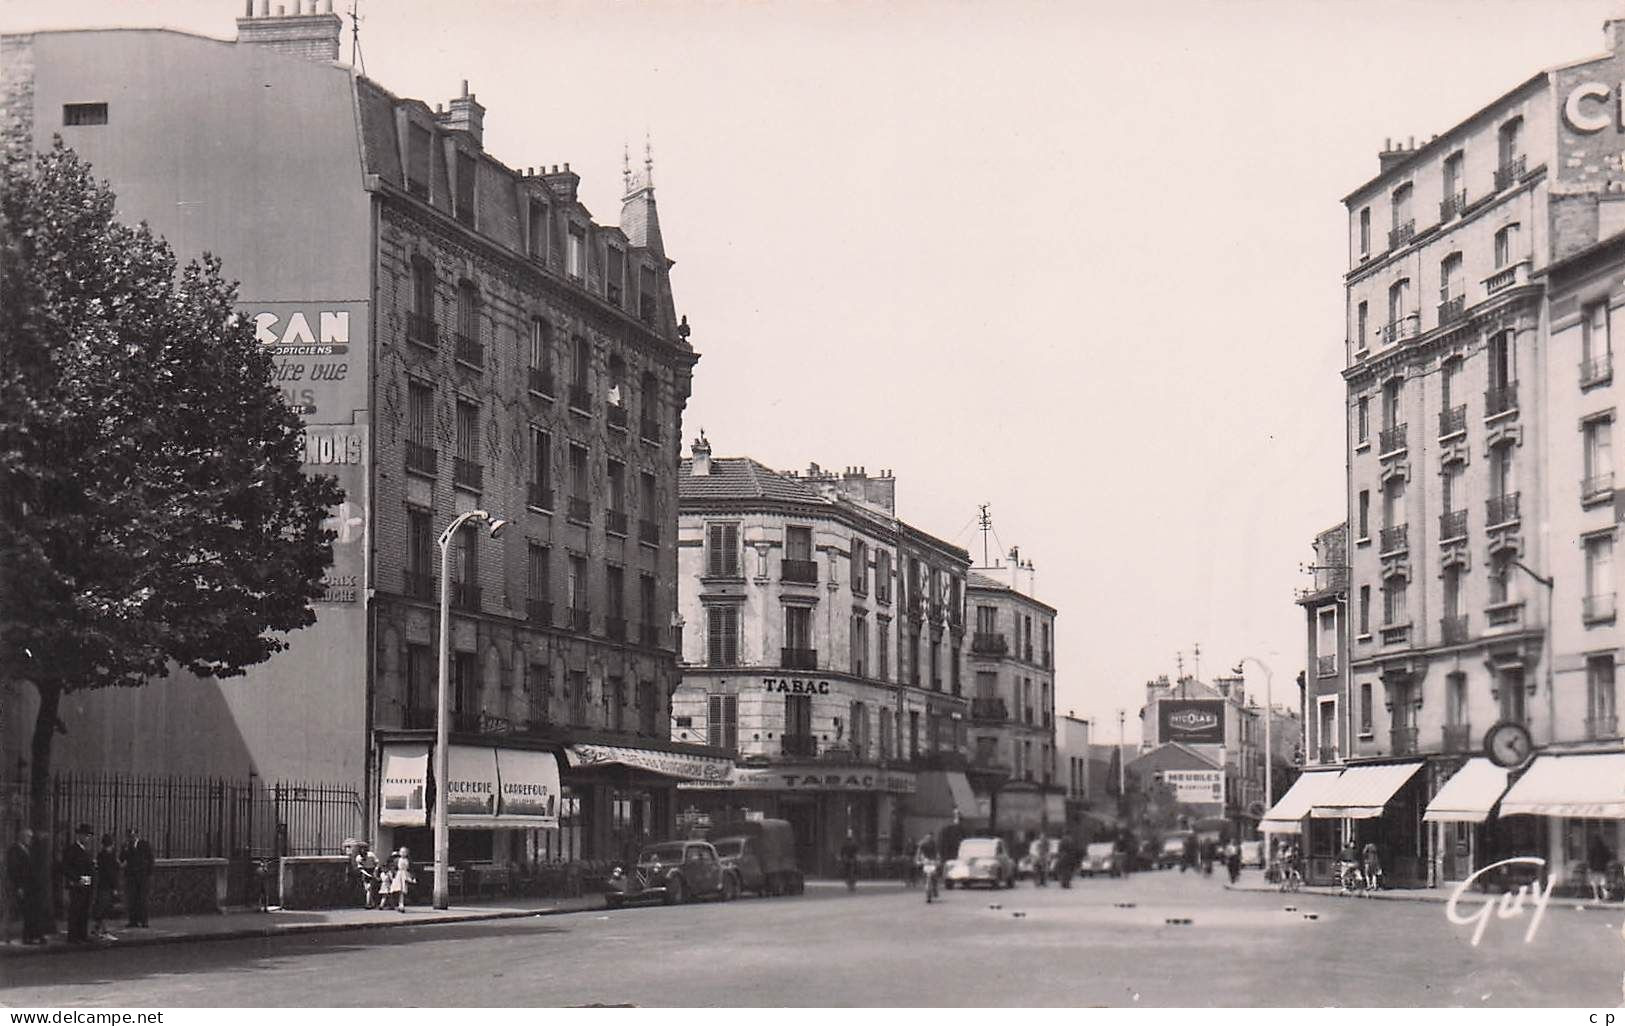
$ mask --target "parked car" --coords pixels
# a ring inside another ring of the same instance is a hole
[[[1016,864],[1010,857],[1001,838],[969,837],[960,841],[957,857],[948,861],[944,875],[944,886],[951,888],[957,885],[967,887],[973,884],[982,884],[995,888],[1002,886],[1009,888],[1014,887],[1016,878]]]
[[[791,824],[786,820],[764,819],[734,824],[722,829],[712,840],[724,867],[732,870],[738,875],[742,889],[760,895],[798,894],[804,892],[804,875],[795,862],[794,836]]]
[[[1179,866],[1183,861],[1185,846],[1187,837],[1193,836],[1189,831],[1171,833],[1165,837],[1157,856],[1156,866],[1160,869]]]
[[[660,900],[667,904],[679,904],[693,897],[711,896],[730,901],[739,895],[741,888],[738,871],[724,866],[713,844],[702,841],[673,841],[649,846],[643,849],[632,867],[616,865],[606,883],[605,903],[612,908],[634,901]]]
[[[1080,870],[1083,875],[1091,877],[1097,873],[1104,873],[1116,877],[1121,876],[1123,871],[1122,857],[1112,842],[1097,842],[1086,845],[1085,854]]]
[[[1262,841],[1254,840],[1240,842],[1240,854],[1242,866],[1252,866],[1260,868],[1264,867],[1264,845]]]

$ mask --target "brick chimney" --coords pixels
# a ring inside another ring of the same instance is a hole
[[[711,454],[712,450],[702,430],[700,435],[692,444],[692,476],[710,476],[712,472]]]
[[[332,0],[322,0],[322,10],[318,13],[317,0],[292,0],[292,14],[287,13],[288,4],[279,3],[273,9],[269,0],[260,0],[256,15],[254,0],[245,0],[245,15],[237,19],[238,43],[261,46],[279,53],[319,62],[336,62],[339,58],[342,22],[332,9]]]
[[[1609,51],[1617,54],[1625,51],[1625,7],[1616,4],[1615,12],[1604,24],[1605,46]]]
[[[1379,173],[1386,173],[1393,167],[1408,160],[1414,156],[1417,148],[1414,136],[1411,136],[1408,143],[1403,139],[1397,140],[1391,139],[1385,140],[1385,146],[1379,153]]]
[[[477,102],[474,94],[470,93],[467,80],[462,80],[461,96],[450,101],[448,110],[437,114],[437,119],[442,126],[450,130],[465,131],[471,136],[476,146],[483,148],[483,117],[486,109]]]

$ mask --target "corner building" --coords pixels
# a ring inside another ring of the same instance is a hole
[[[801,867],[810,873],[832,873],[849,830],[863,853],[889,854],[951,822],[956,810],[971,824],[979,813],[966,775],[965,602],[969,554],[901,521],[895,514],[895,477],[849,468],[839,475],[811,465],[804,475],[776,472],[749,458],[714,458],[703,436],[681,468],[678,574],[683,636],[683,680],[673,700],[673,739],[728,750],[738,762],[730,783],[681,785],[679,820],[697,826],[764,814],[793,824]]]
[[[145,220],[185,258],[215,252],[274,358],[284,392],[305,416],[310,470],[338,474],[348,496],[329,524],[338,532],[330,586],[314,626],[289,636],[289,649],[237,679],[205,682],[179,672],[140,691],[74,695],[57,759],[62,769],[313,781],[353,788],[377,843],[428,851],[428,762],[434,734],[438,662],[439,534],[457,514],[481,507],[513,523],[498,539],[470,529],[451,542],[452,791],[489,799],[452,816],[454,861],[607,856],[670,830],[675,780],[727,764],[669,739],[669,698],[678,681],[674,640],[677,440],[696,356],[675,313],[650,164],[626,171],[619,225],[598,224],[582,202],[570,167],[511,168],[483,149],[484,108],[467,88],[444,105],[400,97],[339,63],[340,18],[298,3],[292,16],[248,13],[234,42],[158,29],[56,32],[4,37],[6,122],[41,145],[57,132],[116,190],[121,219]],[[505,816],[508,783],[547,798],[540,814]],[[292,838],[292,849],[331,847],[337,839]]]
[[[1311,858],[1327,859],[1342,838],[1378,843],[1393,884],[1443,884],[1509,855],[1538,855],[1561,885],[1598,835],[1617,858],[1625,837],[1625,764],[1616,712],[1615,670],[1619,649],[1613,557],[1618,531],[1611,438],[1616,409],[1611,351],[1612,311],[1625,302],[1609,241],[1625,229],[1625,124],[1617,85],[1625,78],[1625,19],[1604,26],[1608,52],[1536,74],[1424,145],[1388,145],[1379,156],[1380,173],[1345,198],[1349,221],[1346,365],[1348,444],[1349,677],[1335,730],[1315,717],[1318,752],[1335,736],[1346,737],[1340,785],[1319,798],[1310,817],[1341,822],[1310,849]],[[1526,726],[1538,754],[1509,776],[1480,756],[1487,728],[1508,721]]]

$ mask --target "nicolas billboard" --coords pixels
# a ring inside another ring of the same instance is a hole
[[[1205,744],[1221,745],[1225,743],[1224,730],[1225,719],[1224,708],[1225,702],[1221,699],[1162,700],[1158,706],[1159,740],[1164,743]]]

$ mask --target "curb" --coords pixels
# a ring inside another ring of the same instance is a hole
[[[1354,893],[1344,893],[1334,890],[1300,890],[1292,893],[1299,895],[1358,900],[1365,898],[1375,901],[1422,903],[1444,905],[1449,903],[1449,897],[1432,894],[1422,894],[1400,890],[1382,891],[1375,895],[1365,896]],[[1592,908],[1599,907],[1584,899],[1562,898],[1553,898],[1550,906],[1560,908]],[[1223,889],[1240,893],[1275,894],[1283,893],[1271,888],[1258,888],[1238,887],[1226,884]],[[1498,895],[1471,891],[1469,896],[1495,899]],[[1610,903],[1604,910],[1612,910],[1619,907],[1616,903]]]
[[[14,958],[30,958],[161,946],[208,941],[254,939],[331,932],[378,930],[415,926],[425,926],[552,916],[604,910],[599,905],[580,908],[546,907],[537,909],[463,913],[416,920],[405,918],[362,922],[308,923],[280,926],[271,925],[222,931],[178,934],[107,943],[79,945],[51,944],[0,950],[0,962]]]

